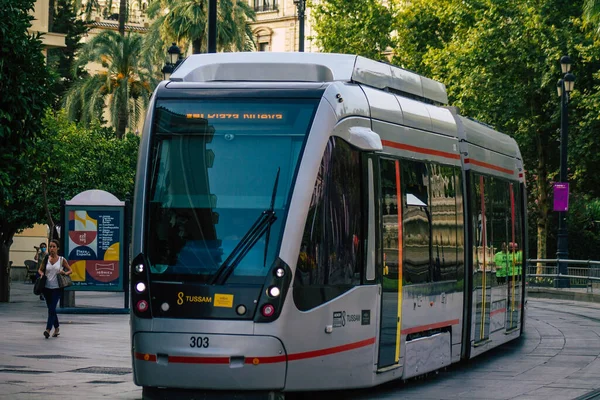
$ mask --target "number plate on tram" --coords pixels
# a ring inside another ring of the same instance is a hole
[[[209,338],[210,337],[197,335],[198,336],[190,336],[189,342],[189,346],[192,348],[208,348],[210,344],[210,342]]]

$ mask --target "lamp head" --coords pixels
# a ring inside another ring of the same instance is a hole
[[[572,62],[569,56],[562,56],[560,60],[562,73],[566,73],[570,71],[572,63]]]
[[[171,46],[169,47],[167,51],[169,58],[171,64],[175,64],[177,61],[181,52],[180,48],[173,42]]]
[[[566,73],[566,75],[564,77],[564,81],[565,91],[568,93],[572,92],[573,88],[574,88],[575,76],[571,73]]]
[[[165,64],[161,71],[163,74],[163,79],[165,80],[169,80],[172,73],[173,73],[174,67],[172,64],[168,63],[166,64]]]
[[[559,79],[557,83],[557,88],[558,96],[561,97],[563,92],[563,79]]]

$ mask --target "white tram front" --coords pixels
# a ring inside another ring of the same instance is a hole
[[[448,98],[443,84],[405,70],[353,55],[297,53],[227,53],[190,56],[153,94],[142,136],[134,202],[131,333],[134,380],[148,395],[161,388],[233,391],[287,392],[368,387],[395,379],[408,379],[472,357],[520,336],[523,328],[525,237],[525,191],[522,160],[516,141],[445,106]]]

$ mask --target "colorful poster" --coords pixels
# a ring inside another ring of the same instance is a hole
[[[96,290],[123,291],[123,259],[121,246],[123,242],[123,210],[119,208],[108,208],[77,206],[69,207],[65,209],[67,220],[66,239],[68,243],[66,256],[73,271],[72,277],[73,283],[72,290]]]

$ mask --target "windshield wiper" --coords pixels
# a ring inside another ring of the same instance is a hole
[[[273,213],[273,217],[275,215],[274,210],[274,205],[276,197],[277,190],[279,177],[280,175],[280,168],[278,168],[278,169],[273,189],[272,197],[270,206],[269,211]],[[270,236],[270,232],[272,223],[270,223],[267,227],[267,232],[266,236],[265,241],[264,260],[263,267],[266,267],[266,262],[269,242]]]
[[[231,274],[236,267],[263,235],[268,231],[265,247],[265,266],[266,264],[266,255],[270,233],[270,228],[277,218],[274,209],[274,202],[277,190],[280,171],[279,167],[273,189],[273,193],[270,208],[262,212],[254,223],[216,272],[211,280],[210,284],[223,284]]]

